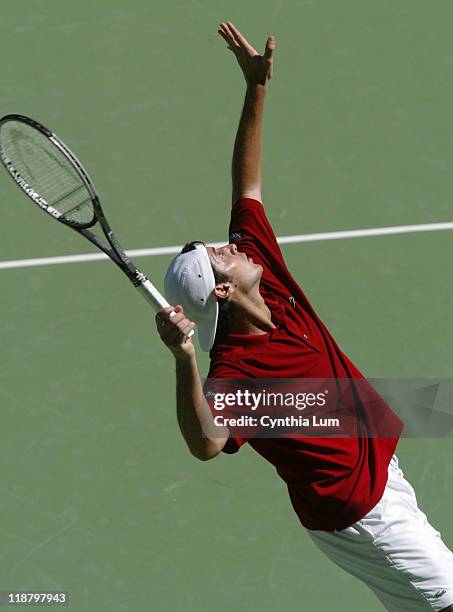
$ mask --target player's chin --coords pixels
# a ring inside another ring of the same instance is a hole
[[[253,282],[255,282],[261,278],[263,271],[263,267],[259,264],[253,262],[252,258],[248,257],[247,259],[248,273],[253,280]]]
[[[251,265],[252,265],[257,279],[260,280],[263,272],[263,267],[259,264],[252,263]]]

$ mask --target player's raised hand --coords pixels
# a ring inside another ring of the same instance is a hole
[[[218,32],[227,43],[229,49],[234,53],[239,64],[243,72],[247,85],[259,84],[265,86],[272,75],[273,62],[275,50],[275,39],[272,35],[267,39],[263,55],[260,55],[255,49],[237,29],[231,22],[224,22],[220,24]]]
[[[155,318],[158,332],[163,342],[171,351],[175,357],[182,357],[189,356],[194,353],[194,345],[188,335],[195,327],[195,323],[186,318],[182,307],[179,305],[174,308],[175,315],[169,316],[174,311],[172,307],[162,309],[157,313]]]

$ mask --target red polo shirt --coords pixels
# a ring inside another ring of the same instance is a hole
[[[356,400],[357,415],[370,422],[384,417],[388,431],[395,432],[393,437],[334,437],[248,438],[230,437],[224,449],[228,453],[235,453],[245,441],[273,465],[287,484],[291,502],[303,525],[310,529],[330,531],[343,529],[359,520],[373,508],[382,496],[387,480],[387,468],[404,424],[377,394],[372,406],[361,398],[361,390],[356,388],[355,381],[364,377],[342,352],[287,269],[273,231],[260,202],[250,199],[241,199],[232,208],[229,236],[230,241],[263,267],[260,292],[271,312],[276,329],[261,335],[229,334],[220,339],[211,350],[209,378],[326,378],[351,379],[351,392]]]

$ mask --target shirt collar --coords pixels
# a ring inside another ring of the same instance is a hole
[[[216,342],[210,353],[210,358],[219,353],[224,352],[229,352],[238,348],[241,352],[245,350],[252,350],[263,349],[274,332],[275,331],[258,334],[249,334],[229,333],[225,335]],[[267,305],[271,312],[273,322],[278,330],[284,319],[284,305],[275,300],[266,298],[268,296],[263,296]]]

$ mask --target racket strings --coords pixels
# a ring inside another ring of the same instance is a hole
[[[83,189],[85,189],[85,196],[86,194],[86,190],[85,185],[79,185],[73,189],[68,192],[64,193],[59,199],[52,202],[52,206],[56,207],[56,205],[75,194],[78,190]],[[68,210],[66,214],[70,212],[76,208],[77,206],[73,208]],[[86,201],[90,200],[89,196],[85,201]]]
[[[76,170],[66,157],[45,135],[26,124],[10,121],[1,126],[0,133],[0,145],[3,153],[10,161],[16,171],[31,189],[70,221],[80,224],[90,224],[94,218],[94,209],[90,193]]]

